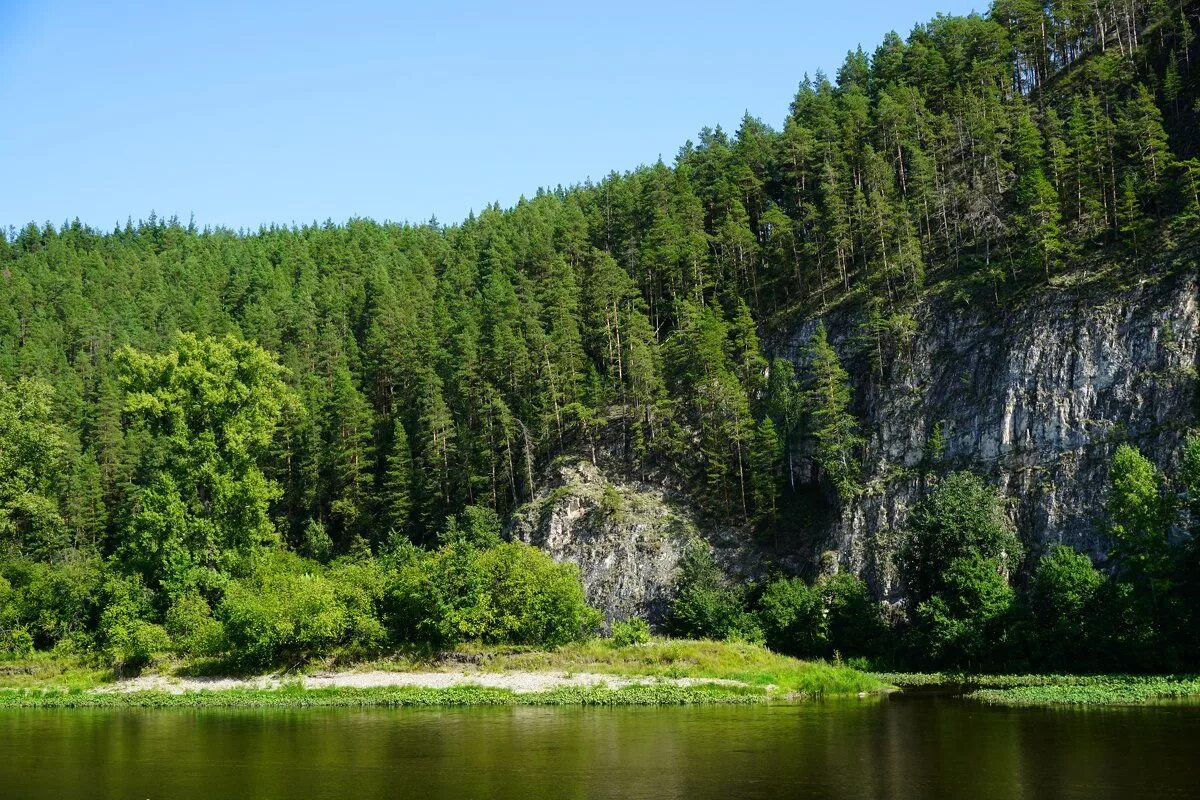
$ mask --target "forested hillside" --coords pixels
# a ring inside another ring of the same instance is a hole
[[[911,310],[925,297],[1010,306],[1047,287],[1098,279],[1118,284],[1161,267],[1160,254],[1194,244],[1200,227],[1200,4],[1136,0],[1044,3],[998,0],[986,15],[940,18],[848,56],[836,75],[804,77],[780,130],[747,115],[735,133],[705,128],[673,160],[564,189],[542,190],[508,210],[493,206],[458,224],[383,224],[365,220],[233,232],[155,218],[102,231],[74,222],[13,230],[0,241],[0,537],[14,586],[47,564],[97,564],[138,581],[130,618],[161,621],[183,595],[216,607],[240,556],[285,549],[318,562],[487,536],[533,495],[547,463],[561,453],[615,453],[635,475],[671,475],[709,518],[769,531],[787,497],[796,452],[810,460],[831,508],[861,492],[860,429],[839,355],[818,328],[810,369],[799,375],[782,360],[770,368],[760,340],[782,323],[848,305],[862,311],[856,346],[882,364],[921,324]],[[32,631],[39,647],[101,624],[96,610],[44,623],[24,616],[6,627]]]

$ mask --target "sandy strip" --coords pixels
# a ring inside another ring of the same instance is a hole
[[[701,684],[746,685],[741,682],[723,679],[637,677],[595,673],[537,672],[520,671],[500,672],[401,672],[373,671],[369,672],[321,673],[298,677],[300,684],[307,689],[335,687],[361,688],[392,687],[446,688],[469,685],[509,690],[515,693],[542,692],[565,687],[593,687],[603,685],[609,688],[622,688],[633,685],[660,684],[688,687]],[[247,678],[181,678],[158,675],[144,675],[95,690],[119,692],[156,691],[178,694],[191,691],[206,691],[240,689],[276,689],[286,682],[295,682],[297,678],[278,675],[270,675]]]

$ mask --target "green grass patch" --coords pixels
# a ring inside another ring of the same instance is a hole
[[[995,705],[1021,706],[1044,705],[1134,705],[1169,700],[1200,698],[1200,677],[1189,675],[1135,675],[1113,674],[1086,675],[1038,674],[978,674],[944,673],[875,673],[877,679],[902,688],[947,687],[967,699]]]
[[[648,684],[621,688],[593,687],[571,687],[532,693],[516,693],[508,690],[471,686],[445,688],[393,687],[304,689],[294,686],[260,690],[244,689],[187,692],[179,694],[157,691],[124,693],[77,690],[0,690],[0,708],[274,708],[528,706],[662,706],[764,703],[769,698],[762,689],[705,684],[684,687],[673,684]]]
[[[990,704],[1013,706],[1059,705],[1086,706],[1111,705],[1137,705],[1164,701],[1200,698],[1200,678],[1193,676],[1074,676],[1080,679],[1063,682],[1033,682],[1001,688],[980,688],[966,694],[965,698]]]
[[[774,687],[773,692],[810,698],[880,692],[888,685],[874,676],[846,666],[819,661],[804,661],[775,653],[762,646],[741,642],[698,641],[656,638],[645,644],[617,647],[607,640],[598,639],[547,651],[490,651],[485,648],[468,649],[467,653],[479,656],[481,668],[491,671],[509,670],[587,672],[618,675],[730,680],[761,688]]]
[[[377,705],[608,705],[617,704],[652,705],[818,698],[883,692],[888,684],[871,675],[840,664],[794,659],[748,643],[659,639],[620,647],[603,638],[550,650],[508,646],[466,645],[447,652],[424,650],[399,651],[384,658],[353,662],[332,656],[298,665],[280,665],[281,672],[297,677],[306,673],[380,670],[400,672],[453,671],[488,673],[533,672],[593,673],[646,680],[646,684],[618,689],[603,687],[568,687],[547,692],[515,694],[506,690],[469,687],[446,689],[396,687],[301,689],[297,681],[276,689],[243,688],[175,693],[154,691],[133,693],[97,691],[116,680],[112,673],[79,663],[46,659],[28,674],[0,676],[0,706],[71,707],[266,706]],[[188,661],[165,659],[156,662],[153,672],[176,677],[229,676],[229,666],[218,661]],[[737,683],[704,683],[682,686],[666,681],[685,678],[697,681],[728,681]]]
[[[98,665],[76,655],[38,651],[24,658],[0,661],[0,687],[19,689],[53,688],[60,689],[87,689],[113,681],[115,677],[111,669]]]

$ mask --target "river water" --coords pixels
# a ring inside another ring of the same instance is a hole
[[[254,799],[281,798],[817,798],[1137,798],[1200,797],[1200,705],[1179,705],[1097,710],[993,709],[945,696],[919,693],[861,700],[761,707],[385,709],[345,710],[0,710],[0,798]]]

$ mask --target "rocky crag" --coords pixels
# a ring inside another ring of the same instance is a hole
[[[741,529],[703,527],[684,498],[662,483],[636,480],[613,469],[602,469],[585,458],[563,457],[551,464],[547,484],[535,501],[520,509],[511,530],[513,537],[548,550],[557,560],[578,563],[588,601],[603,611],[607,622],[639,615],[658,625],[663,619],[677,579],[680,562],[687,548],[696,542],[706,545],[729,574],[742,577],[757,575],[763,561],[749,534]]]
[[[1065,543],[1101,559],[1107,547],[1096,520],[1102,509],[1111,454],[1122,441],[1134,443],[1161,468],[1172,469],[1188,428],[1197,425],[1197,371],[1200,364],[1200,288],[1194,265],[1113,294],[1089,288],[1043,292],[1012,310],[924,308],[912,340],[886,359],[881,373],[865,354],[849,358],[857,413],[868,441],[863,455],[868,489],[827,528],[823,540],[812,542],[812,552],[836,551],[843,566],[865,576],[882,598],[898,599],[901,588],[892,562],[896,536],[910,507],[949,469],[970,469],[990,478],[1008,498],[1010,513],[1023,542],[1035,556],[1052,543]],[[810,319],[789,334],[779,350],[803,367],[805,348],[817,323]],[[849,316],[837,315],[826,321],[840,352],[853,353],[857,326]]]
[[[1197,425],[1200,354],[1200,285],[1195,261],[1118,292],[1088,287],[1046,290],[1007,310],[934,300],[919,308],[913,336],[879,355],[862,336],[861,317],[849,308],[834,310],[823,319],[853,379],[854,409],[867,440],[863,455],[866,489],[859,498],[788,544],[789,551],[766,554],[747,532],[702,526],[682,495],[654,483],[623,480],[583,459],[562,459],[553,465],[545,490],[517,518],[514,535],[580,565],[588,597],[613,620],[637,613],[660,621],[677,576],[679,560],[689,539],[706,540],[717,558],[736,578],[754,577],[770,559],[799,572],[814,572],[822,558],[864,576],[882,600],[902,600],[902,587],[893,563],[897,540],[908,511],[948,470],[971,469],[990,478],[1008,498],[1011,517],[1030,553],[1038,554],[1051,543],[1062,542],[1102,559],[1106,546],[1095,519],[1102,508],[1111,454],[1121,442],[1133,442],[1162,469],[1172,469],[1188,428]],[[805,319],[776,338],[771,350],[803,369],[817,319]],[[811,466],[802,450],[793,454],[795,482],[812,481]]]

